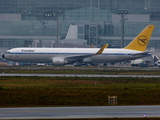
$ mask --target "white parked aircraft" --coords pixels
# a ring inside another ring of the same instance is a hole
[[[145,57],[150,55],[150,53],[145,51],[150,39],[150,38],[155,26],[153,25],[148,25],[138,36],[134,38],[132,42],[127,46],[124,48],[118,48],[120,49],[114,48],[106,48],[107,46],[107,44],[105,45],[101,48],[14,48],[9,50],[1,56],[4,58],[11,61],[20,62],[52,62],[54,66],[55,65],[63,65],[67,63],[81,62],[92,63],[110,63],[119,62],[123,61],[136,59],[138,58]]]

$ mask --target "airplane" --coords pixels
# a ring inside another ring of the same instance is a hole
[[[122,48],[106,48],[109,44],[105,44],[102,48],[31,48],[27,47],[23,48],[14,48],[9,50],[5,53],[2,54],[2,57],[7,60],[17,62],[34,62],[41,63],[41,62],[45,63],[49,62],[53,64],[54,65],[64,65],[69,63],[73,63],[77,62],[82,63],[112,63],[126,61],[144,57],[152,55],[148,52],[146,52],[146,48],[149,42],[151,36],[154,29],[155,25],[148,25],[145,29],[134,38],[126,47]]]

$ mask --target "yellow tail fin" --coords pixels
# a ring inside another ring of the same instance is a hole
[[[141,51],[145,51],[147,46],[148,46],[149,41],[155,26],[156,25],[148,25],[138,36],[134,38],[130,44],[123,49],[129,49]]]

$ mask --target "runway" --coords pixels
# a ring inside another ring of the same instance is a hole
[[[1,73],[0,76],[39,76],[43,77],[41,76],[46,77],[137,77],[152,78],[159,78],[160,76],[160,75],[102,75],[88,74],[15,74]]]
[[[81,118],[123,118],[143,118],[145,114],[146,117],[160,117],[160,105],[155,105],[153,106],[95,106],[77,107],[35,107],[17,108],[0,108],[0,119],[62,119]]]

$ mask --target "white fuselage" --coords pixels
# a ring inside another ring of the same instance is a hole
[[[5,53],[1,56],[4,58],[11,61],[20,62],[52,62],[53,65],[63,65],[67,63],[81,62],[92,63],[111,63],[124,61],[131,60],[143,57],[150,55],[148,52],[145,52],[147,46],[150,39],[150,37],[153,31],[155,26],[153,25],[149,25],[141,32],[124,48],[117,49],[111,48],[104,49],[109,45],[107,44],[104,45],[100,48],[14,48],[7,51],[7,53]]]
[[[11,61],[22,62],[52,62],[52,59],[55,58],[61,58],[65,59],[66,57],[77,56],[85,55],[94,54],[100,49],[98,48],[13,48],[15,49],[8,50],[7,53],[4,54],[4,58]],[[101,63],[111,63],[123,61],[130,60],[142,57],[145,57],[150,54],[136,55],[135,57],[133,54],[143,53],[144,52],[140,51],[125,49],[119,49],[111,48],[108,48],[104,49],[103,53],[98,55],[94,55],[90,57],[84,58],[82,62]]]

